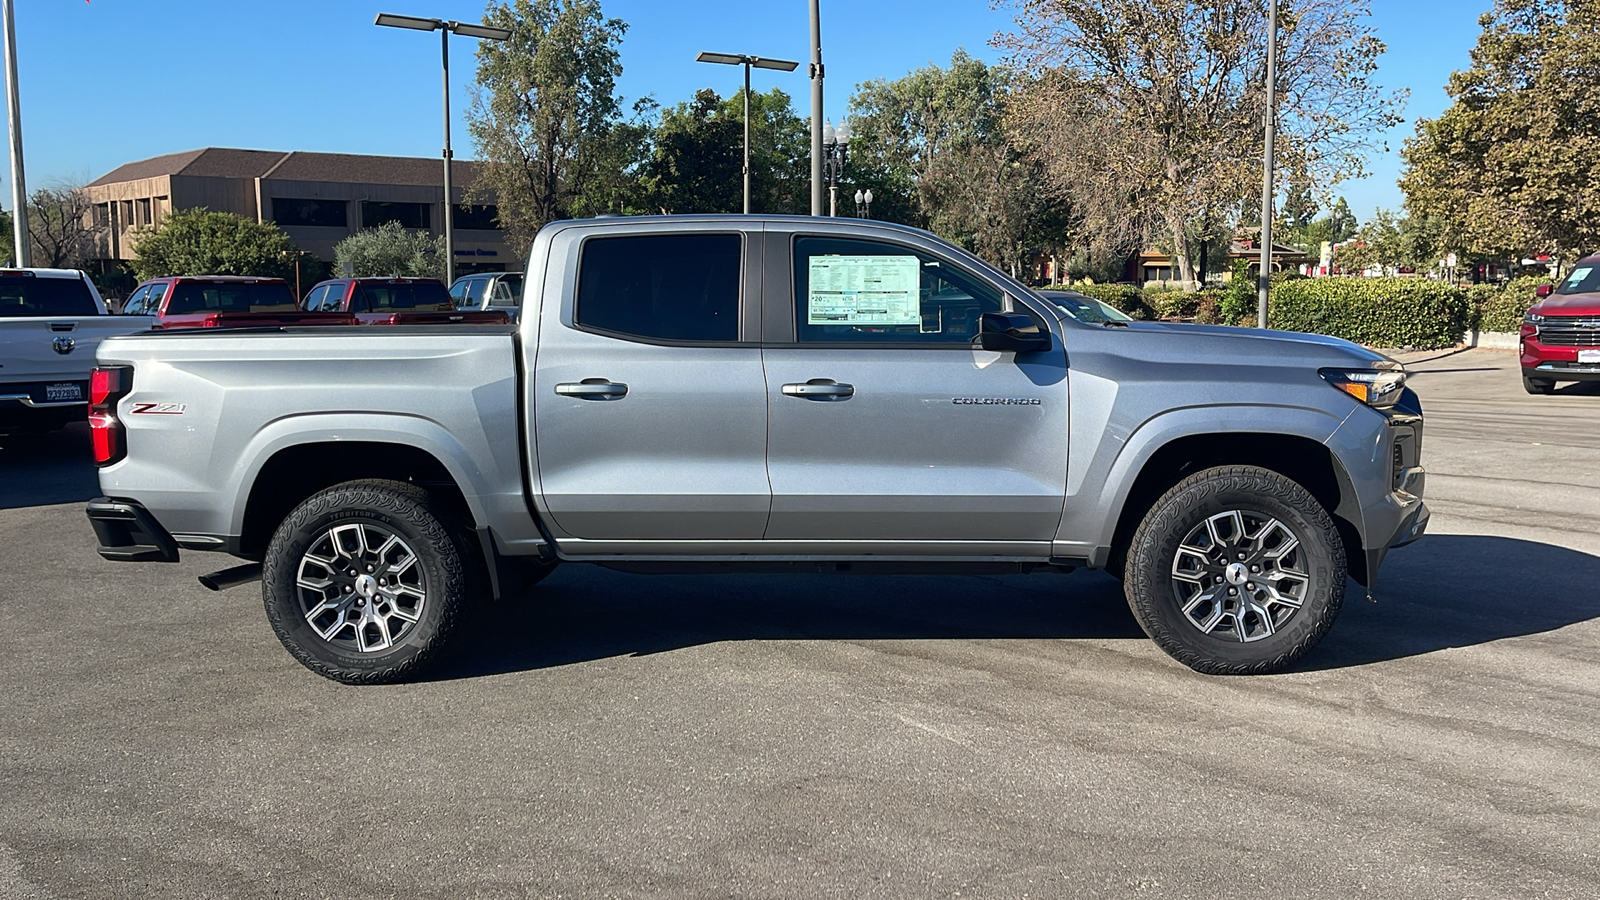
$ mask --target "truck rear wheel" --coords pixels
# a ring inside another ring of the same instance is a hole
[[[1524,374],[1522,378],[1523,385],[1527,393],[1537,395],[1549,395],[1554,393],[1557,384],[1554,379],[1534,377]]]
[[[1156,501],[1133,536],[1126,565],[1125,590],[1131,608],[1144,631],[1165,651],[1194,670],[1208,674],[1262,674],[1280,671],[1298,660],[1325,636],[1343,603],[1346,573],[1345,547],[1329,515],[1303,487],[1278,473],[1249,465],[1206,469],[1184,479]]]
[[[412,679],[436,661],[451,637],[469,599],[482,583],[482,563],[469,532],[426,491],[401,481],[365,480],[338,484],[305,500],[281,523],[269,543],[263,566],[263,599],[269,621],[282,643],[299,662],[324,677],[350,684],[392,683]]]

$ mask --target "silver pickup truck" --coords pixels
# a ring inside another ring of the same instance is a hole
[[[931,234],[875,221],[790,217],[693,216],[564,220],[541,230],[532,249],[518,325],[145,333],[102,343],[90,410],[103,493],[87,509],[106,559],[176,561],[181,550],[222,551],[251,562],[201,579],[214,589],[260,579],[268,619],[288,650],[314,672],[352,684],[405,680],[439,657],[465,608],[526,587],[562,563],[586,562],[628,571],[1017,572],[1102,568],[1121,578],[1139,623],[1164,650],[1201,673],[1266,673],[1287,667],[1317,643],[1334,622],[1350,578],[1369,587],[1385,552],[1423,533],[1422,412],[1399,364],[1346,341],[1300,334],[1084,318]]]

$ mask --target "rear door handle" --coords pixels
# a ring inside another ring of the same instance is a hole
[[[603,378],[589,378],[577,383],[560,383],[555,386],[555,392],[559,395],[589,400],[614,400],[623,398],[628,393],[628,385],[621,383],[615,383]]]
[[[782,385],[781,390],[783,395],[818,401],[840,401],[849,399],[856,392],[852,384],[838,383],[831,379],[818,378],[802,383],[791,383]]]

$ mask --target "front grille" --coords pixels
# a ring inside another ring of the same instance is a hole
[[[1539,342],[1546,345],[1561,346],[1600,347],[1600,317],[1549,316],[1539,326]]]

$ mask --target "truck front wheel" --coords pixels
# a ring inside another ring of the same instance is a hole
[[[1276,472],[1248,465],[1205,469],[1184,479],[1156,501],[1135,533],[1128,554],[1125,577],[1126,599],[1144,631],[1166,652],[1197,671],[1209,674],[1263,674],[1282,670],[1298,660],[1325,636],[1342,605],[1347,567],[1343,543],[1328,513],[1302,486]]]
[[[263,598],[269,622],[282,643],[299,662],[324,677],[350,684],[392,683],[412,679],[437,659],[453,632],[465,604],[482,583],[481,561],[469,532],[426,491],[404,482],[365,479],[336,485],[305,500],[281,523],[269,543],[263,565]]]

